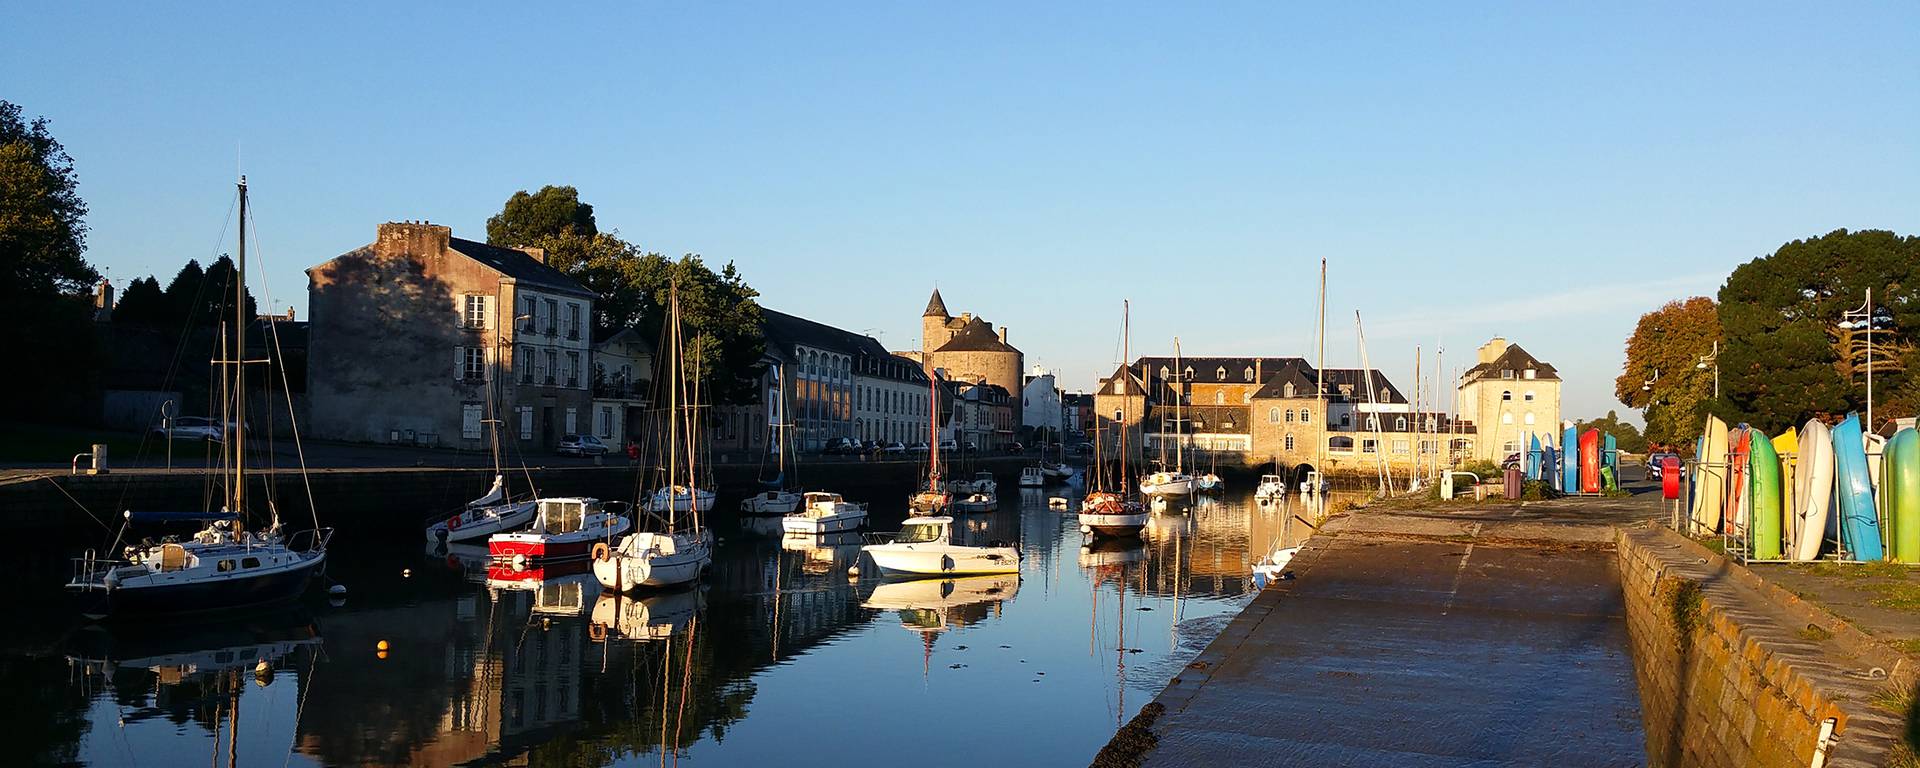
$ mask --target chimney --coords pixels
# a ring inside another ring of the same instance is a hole
[[[1007,330],[1004,326],[999,329],[998,337],[1001,343],[1006,345],[1008,337]]]
[[[378,226],[375,250],[386,255],[401,254],[423,257],[440,255],[449,249],[451,235],[450,227],[419,222],[388,222]]]
[[[539,247],[523,246],[516,249],[525,253],[540,263],[545,264],[547,260],[547,256],[546,249]]]
[[[1511,346],[1502,336],[1495,336],[1488,342],[1480,347],[1478,351],[1478,362],[1482,364],[1490,363],[1499,358]]]
[[[114,289],[108,280],[103,278],[97,287],[95,298],[95,321],[100,322],[107,322],[111,320],[111,316],[115,301],[115,293]]]

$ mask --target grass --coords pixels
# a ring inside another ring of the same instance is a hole
[[[1897,650],[1910,655],[1920,655],[1920,638],[1908,638],[1910,639],[1894,640],[1888,641],[1888,644]]]
[[[1817,625],[1809,624],[1803,629],[1797,632],[1798,636],[1804,639],[1815,642],[1823,642],[1829,639],[1833,636],[1831,632]]]
[[[1879,607],[1898,610],[1920,610],[1920,584],[1904,581],[1867,584],[1863,588],[1883,595],[1872,600],[1872,604]]]
[[[1905,716],[1913,705],[1914,695],[1912,691],[1896,686],[1888,686],[1877,692],[1870,701],[1875,706],[1892,713]]]

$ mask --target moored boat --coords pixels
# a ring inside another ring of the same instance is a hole
[[[843,499],[840,494],[825,492],[809,492],[804,495],[805,502],[800,510],[786,516],[782,520],[785,533],[828,534],[854,530],[865,524],[868,514],[868,505],[849,502]]]
[[[1255,491],[1255,499],[1263,501],[1273,501],[1283,499],[1287,496],[1287,481],[1279,475],[1268,474],[1261,477]]]
[[[443,541],[454,543],[485,539],[496,533],[519,529],[531,522],[537,511],[537,504],[532,500],[515,502],[507,499],[504,489],[504,476],[496,475],[492,489],[485,495],[468,503],[459,511],[426,527],[426,536],[429,541]]]
[[[884,573],[898,575],[955,575],[1017,573],[1020,565],[1020,551],[1011,544],[992,542],[985,546],[969,546],[952,543],[952,517],[921,517],[904,520],[902,530],[883,543],[865,545],[862,549]]]
[[[488,553],[492,559],[523,563],[545,560],[575,559],[587,556],[596,543],[603,543],[628,530],[633,525],[624,513],[626,505],[620,502],[605,502],[589,497],[557,497],[537,500],[538,512],[528,530],[496,534],[488,539]]]

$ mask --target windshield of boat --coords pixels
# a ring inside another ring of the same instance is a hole
[[[546,533],[553,534],[571,533],[582,529],[586,511],[584,505],[578,501],[543,501],[541,513]]]
[[[925,543],[937,541],[941,536],[944,526],[939,524],[907,525],[895,539],[895,543]]]

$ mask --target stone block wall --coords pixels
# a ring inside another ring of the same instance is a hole
[[[1823,722],[1833,719],[1835,737],[1827,755],[1827,766],[1883,765],[1900,732],[1899,717],[1873,704],[1884,697],[1887,680],[1872,682],[1852,676],[1866,664],[1848,655],[1821,622],[1838,622],[1830,616],[1803,614],[1810,606],[1784,606],[1769,593],[1752,587],[1753,575],[1662,528],[1622,529],[1617,540],[1619,576],[1624,593],[1630,644],[1641,698],[1650,765],[1772,768],[1811,765]]]

